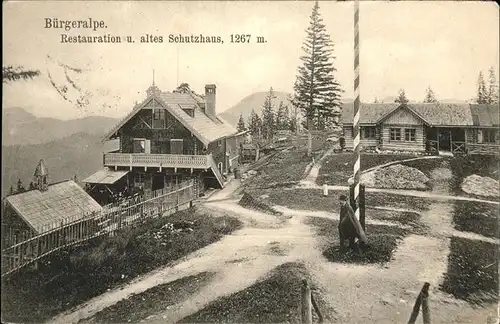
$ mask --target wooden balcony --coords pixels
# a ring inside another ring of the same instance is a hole
[[[109,167],[147,167],[170,168],[182,168],[205,169],[210,168],[210,159],[211,155],[184,155],[162,154],[127,153],[105,153],[103,158],[104,166]]]

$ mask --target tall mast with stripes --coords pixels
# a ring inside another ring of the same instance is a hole
[[[355,0],[354,3],[354,93],[355,97],[354,102],[353,139],[354,137],[354,149],[356,156],[356,160],[354,166],[354,199],[356,203],[355,210],[355,217],[359,220],[360,213],[359,209],[360,175],[360,129],[359,125],[360,117],[360,88],[359,90],[360,82],[360,69],[359,65],[360,61],[359,56],[359,0]]]

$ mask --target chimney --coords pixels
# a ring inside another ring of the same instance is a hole
[[[214,84],[209,84],[205,86],[205,112],[207,116],[213,120],[217,119],[216,118],[216,85]]]

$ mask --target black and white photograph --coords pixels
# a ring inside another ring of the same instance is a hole
[[[500,134],[500,6],[494,1],[108,1],[16,1],[3,1],[2,45],[3,63],[2,111],[1,322],[63,324],[136,323],[320,323],[497,324],[500,320],[499,294]]]

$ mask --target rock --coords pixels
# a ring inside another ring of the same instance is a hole
[[[417,169],[399,164],[388,166],[388,167],[377,170],[375,174],[375,186],[379,188],[402,189],[412,189],[423,190],[428,189],[429,178],[422,172]]]
[[[488,177],[482,177],[478,175],[472,175],[465,178],[460,188],[465,192],[469,194],[486,197],[500,197],[499,190],[499,183],[498,181]]]

